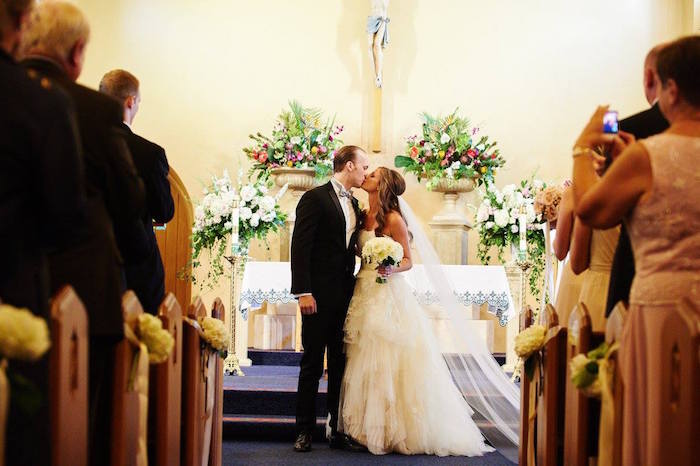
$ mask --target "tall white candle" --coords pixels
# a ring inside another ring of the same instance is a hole
[[[519,249],[521,253],[525,253],[527,250],[526,234],[527,222],[527,218],[525,214],[520,214],[518,219],[519,223]]]
[[[232,238],[231,240],[234,245],[239,242],[239,220],[240,222],[239,212],[238,201],[234,201],[233,204],[231,219],[232,225]]]

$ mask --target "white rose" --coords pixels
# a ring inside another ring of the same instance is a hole
[[[261,220],[268,223],[274,221],[275,217],[276,219],[276,214],[274,210],[272,210],[266,212],[261,215]]]
[[[228,221],[224,223],[224,226],[225,230],[232,230],[233,226],[233,223],[230,221]]]
[[[514,224],[512,225],[511,226],[511,232],[514,233],[518,233],[519,229],[518,225]]]
[[[454,170],[459,169],[461,165],[459,161],[454,161],[456,162],[453,162],[450,168],[452,168]]]
[[[492,229],[494,227],[495,223],[493,221],[489,221],[485,223],[484,226],[487,229]]]
[[[445,144],[449,142],[450,140],[450,136],[446,133],[442,133],[440,140],[441,144]]]
[[[260,216],[258,213],[254,213],[250,218],[249,222],[251,226],[251,227],[255,228],[258,227],[260,220]]]
[[[494,217],[495,223],[500,227],[504,227],[508,224],[509,216],[507,211],[502,209],[495,211]]]
[[[301,137],[297,136],[290,138],[290,142],[295,145],[297,145],[301,143]]]
[[[253,186],[249,185],[245,186],[241,189],[241,196],[242,200],[246,202],[250,201],[254,198],[257,193],[257,191]]]
[[[241,207],[239,211],[239,215],[241,219],[246,220],[250,219],[253,215],[252,210],[248,207]]]

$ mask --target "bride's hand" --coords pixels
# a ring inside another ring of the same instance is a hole
[[[382,277],[387,278],[392,275],[394,271],[394,267],[390,265],[388,266],[381,266],[377,268],[378,272]]]

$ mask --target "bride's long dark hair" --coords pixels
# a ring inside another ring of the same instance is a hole
[[[382,236],[389,214],[393,211],[398,212],[404,220],[406,222],[399,205],[398,196],[404,193],[406,186],[405,180],[397,171],[384,167],[378,168],[380,174],[378,186],[378,192],[379,208],[375,218],[377,225],[374,232],[378,236]]]

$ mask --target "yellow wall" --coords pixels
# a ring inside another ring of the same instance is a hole
[[[390,164],[394,154],[403,148],[403,138],[419,130],[418,112],[446,113],[458,107],[498,143],[508,163],[497,179],[499,185],[516,181],[536,170],[544,180],[559,180],[570,175],[570,146],[597,103],[609,103],[624,116],[646,108],[641,86],[642,60],[652,44],[690,31],[693,26],[693,0],[598,0],[576,1],[548,0],[393,0],[389,7],[391,43],[385,53],[384,124],[384,156],[375,156],[373,163]],[[81,0],[76,2],[86,13],[93,29],[82,83],[95,87],[106,70],[119,67],[132,71],[141,80],[143,101],[133,129],[164,146],[173,165],[194,197],[200,196],[202,180],[226,167],[235,172],[249,133],[259,130],[269,132],[274,117],[290,98],[337,113],[338,122],[345,125],[344,141],[368,146],[371,74],[364,27],[369,4],[368,0],[206,0]],[[406,196],[424,219],[430,218],[436,197],[411,182]],[[471,259],[474,263],[475,238],[471,238]]]

